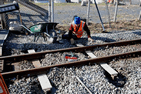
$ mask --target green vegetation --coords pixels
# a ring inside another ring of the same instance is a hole
[[[121,15],[117,15],[117,18],[121,17]]]

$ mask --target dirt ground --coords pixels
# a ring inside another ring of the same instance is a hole
[[[127,21],[113,22],[110,23],[111,24],[111,28],[109,24],[109,23],[104,23],[105,32],[120,31],[124,31],[137,30],[141,29],[141,21],[137,20],[133,20],[131,21]],[[89,25],[88,26],[92,34],[93,33],[103,33],[103,29],[101,23],[89,23]],[[56,28],[63,31],[68,31],[69,27],[70,26],[61,26],[59,24]]]

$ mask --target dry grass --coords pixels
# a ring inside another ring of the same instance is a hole
[[[134,20],[130,21],[125,21],[115,22],[111,22],[111,28],[108,23],[104,23],[104,27],[106,31],[106,32],[119,31],[124,31],[137,30],[141,29],[141,21],[137,20]],[[103,32],[102,25],[99,23],[90,23],[88,26],[92,34],[93,33],[102,33]],[[68,31],[69,27],[70,26],[62,26],[58,25],[57,28],[60,30],[64,31]]]

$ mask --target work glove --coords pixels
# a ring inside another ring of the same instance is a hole
[[[89,37],[88,40],[88,41],[93,42],[95,41],[93,39]]]
[[[75,42],[73,38],[70,39],[71,44],[75,44],[73,43]]]

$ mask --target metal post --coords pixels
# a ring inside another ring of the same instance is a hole
[[[51,0],[51,22],[54,22],[54,0]]]
[[[48,5],[48,12],[49,10],[48,15],[48,19],[49,17],[48,21],[51,22],[51,0],[49,0]]]
[[[141,10],[139,16],[138,20],[141,20]]]
[[[1,19],[2,29],[4,29],[8,30],[9,28],[9,21],[8,14],[4,13],[1,14]],[[4,1],[2,0],[0,1],[0,5],[4,4]]]
[[[87,26],[89,23],[89,18],[90,6],[90,0],[88,0],[88,4],[87,13]]]
[[[20,8],[18,11],[19,11],[20,23],[22,26],[22,20],[20,12]]]
[[[111,28],[110,17],[109,11],[108,7],[107,0],[105,0],[106,7],[108,16],[109,27]]]
[[[116,18],[118,9],[118,0],[116,0],[115,12],[114,18],[114,22],[116,22]]]
[[[131,6],[132,3],[132,2],[133,1],[129,0]]]
[[[98,7],[95,0],[94,0],[97,11],[102,25],[103,31],[105,31],[103,23],[100,15]]]
[[[3,19],[2,14],[0,14],[2,27],[3,29]],[[0,5],[4,4],[4,1],[1,0],[0,3]]]
[[[114,5],[116,5],[116,0],[114,0]]]
[[[22,21],[20,9],[19,8],[18,12],[20,20],[20,24],[22,25]],[[13,3],[17,3],[18,2],[14,0]],[[17,17],[18,17],[18,16],[17,15]]]

